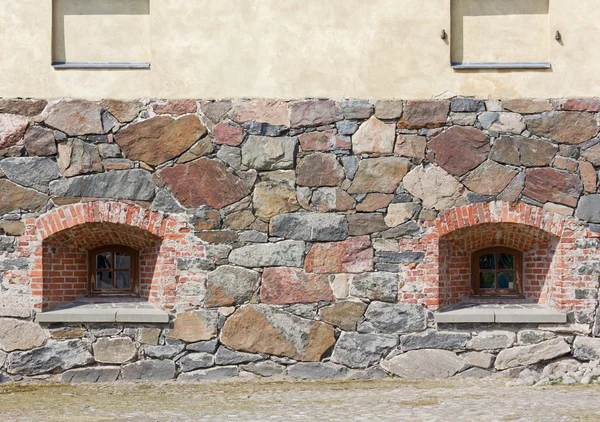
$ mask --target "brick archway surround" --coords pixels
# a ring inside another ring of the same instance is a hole
[[[46,213],[30,223],[36,234],[31,267],[31,289],[35,307],[40,310],[49,309],[61,303],[72,301],[87,293],[87,251],[96,247],[111,244],[119,244],[132,247],[140,251],[140,295],[149,301],[158,303],[168,309],[176,300],[175,295],[177,279],[175,259],[184,253],[188,256],[204,257],[204,248],[200,245],[191,248],[189,236],[191,232],[186,221],[141,207],[131,203],[108,201],[96,201],[62,206]]]

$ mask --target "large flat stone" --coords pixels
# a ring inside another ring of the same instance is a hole
[[[419,379],[438,379],[450,377],[454,375],[465,368],[465,362],[454,353],[450,351],[442,350],[424,349],[411,351],[394,357],[388,360],[384,360],[381,365],[384,369],[402,378],[414,380]]]
[[[236,351],[231,350],[226,348],[227,347],[220,346],[216,353],[215,357],[215,361],[216,365],[236,365],[243,364],[260,361],[264,359],[262,356],[255,354]]]
[[[550,142],[539,139],[531,138],[527,138],[520,136],[501,136],[495,143],[490,154],[490,158],[501,163],[514,165],[518,166],[522,165],[528,167],[537,167],[549,165],[558,151],[558,146]]]
[[[294,213],[290,214],[283,214],[275,216],[271,219],[270,226],[270,234],[274,236],[289,239],[311,241],[337,241],[345,239],[348,235],[348,223],[346,217],[341,215],[322,213]]]
[[[124,199],[146,201],[151,201],[155,194],[155,186],[152,180],[152,175],[147,171],[140,169],[131,169],[133,170],[118,171],[75,177],[67,179],[56,180],[50,183],[50,194],[54,197],[81,198],[99,198]]]
[[[480,130],[470,127],[454,126],[432,139],[428,144],[430,150],[432,161],[440,166],[449,173],[456,176],[461,176],[478,166],[485,161],[490,150],[490,145],[488,136]]]
[[[229,256],[229,262],[234,265],[251,268],[260,267],[280,266],[293,267],[302,267],[304,262],[304,257],[305,243],[301,241],[288,240],[275,243],[261,244],[256,244],[234,249]]]
[[[37,324],[27,321],[9,318],[0,318],[0,350],[7,352],[30,350],[40,346],[46,341],[47,336],[44,330]]]
[[[591,223],[600,223],[600,195],[594,194],[584,196],[580,199],[576,211],[576,217],[582,220],[587,221]]]
[[[577,336],[576,337],[573,343],[573,357],[580,360],[587,361],[592,361],[600,359],[600,338],[596,338]]]
[[[393,334],[396,333],[406,333],[426,330],[427,324],[426,311],[422,306],[409,304],[399,303],[371,302],[368,307],[365,313],[363,322],[359,323],[358,332],[377,332]]]
[[[70,101],[61,101],[51,106],[48,111],[48,116],[45,121],[46,125],[59,130],[70,136],[105,133],[102,123],[102,107],[95,103],[82,100],[74,100]]]
[[[579,144],[592,138],[598,130],[598,122],[593,114],[566,111],[564,112],[553,111],[532,116],[526,118],[527,128],[532,134],[542,136],[556,141],[561,143],[572,144]]]
[[[349,300],[347,301],[338,301],[331,304],[320,309],[321,320],[327,323],[338,327],[343,330],[350,331],[356,330],[357,322],[363,315],[367,307],[367,305],[360,301]]]
[[[310,303],[324,301],[334,301],[334,296],[326,275],[305,273],[303,269],[284,267],[277,267],[275,268],[265,268],[262,279],[260,295],[261,299],[261,303],[279,305],[302,303]]]
[[[125,381],[134,381],[138,380],[149,381],[166,381],[174,378],[176,373],[176,366],[174,362],[169,360],[144,360],[122,366],[122,379]]]
[[[296,194],[296,190],[292,183],[282,183],[275,181],[265,181],[257,184],[254,188],[252,200],[257,217],[269,218],[281,214],[291,213],[300,209]]]
[[[94,357],[97,362],[108,364],[121,364],[133,360],[137,355],[137,349],[131,338],[127,337],[115,338],[108,338],[104,337],[97,340],[93,345]]]
[[[352,138],[352,149],[354,154],[361,154],[378,153],[383,154],[392,152],[394,147],[395,135],[395,126],[392,124],[387,124],[383,122],[375,117],[372,117],[361,125]]]
[[[348,369],[344,366],[329,362],[310,362],[306,363],[302,362],[288,367],[287,375],[294,378],[309,380],[328,380],[343,379],[347,377]]]
[[[423,201],[423,207],[442,211],[457,205],[465,188],[453,177],[441,168],[436,166],[431,165],[426,167],[420,166],[416,167],[407,174],[403,181],[404,188],[412,195]]]
[[[500,194],[510,183],[518,173],[518,170],[497,163],[491,160],[488,160],[467,175],[463,182],[468,189],[477,194],[494,196]]]
[[[321,322],[307,320],[267,305],[248,305],[239,309],[227,319],[221,331],[220,340],[226,346],[234,350],[243,351],[251,353],[263,353],[271,355],[282,356],[301,361],[319,361],[325,353],[335,342],[333,327]]]
[[[441,349],[457,351],[463,350],[471,337],[469,333],[453,332],[446,332],[434,330],[429,330],[424,332],[404,335],[400,337],[400,345],[403,352],[421,349]]]
[[[435,128],[445,126],[450,107],[450,101],[407,101],[404,110],[403,116],[396,126],[401,129]]]
[[[184,373],[180,375],[177,379],[183,381],[210,380],[217,380],[233,378],[238,376],[239,371],[236,366],[231,366],[229,367],[222,367],[206,369],[201,369],[194,371]]]
[[[343,116],[341,109],[336,103],[330,100],[312,100],[306,100],[296,101],[289,104],[290,116],[290,121],[291,127],[310,127],[327,125],[342,120]]]
[[[316,187],[328,186],[330,187],[339,186],[346,176],[343,168],[334,154],[326,154],[317,152],[303,157],[299,160],[296,168],[297,176],[296,182],[299,186]]]
[[[30,156],[51,156],[57,154],[57,147],[53,131],[39,126],[29,127],[24,137],[24,146]]]
[[[184,356],[178,360],[177,364],[181,372],[187,372],[199,369],[208,368],[214,366],[215,362],[215,357],[211,354],[200,352],[198,353],[190,353]]]
[[[242,163],[248,167],[258,170],[268,170],[289,169],[293,169],[295,155],[298,143],[297,137],[281,137],[275,138],[271,137],[249,136],[242,146]]]
[[[536,344],[527,346],[521,346],[503,350],[498,355],[495,362],[495,368],[501,370],[523,366],[531,365],[556,358],[571,353],[571,348],[561,337]]]
[[[0,99],[0,113],[5,113],[18,115],[32,117],[39,115],[44,109],[48,102],[43,99],[32,99],[10,98]]]
[[[409,166],[409,162],[405,159],[397,157],[385,157],[381,158],[376,158],[364,159],[360,161],[358,170],[348,191],[349,194],[380,193],[393,193],[408,171]],[[381,177],[384,173],[387,177]]]
[[[45,346],[28,351],[18,352],[14,352],[9,355],[7,362],[7,370],[9,374],[31,375],[38,375],[46,373],[53,373],[62,372],[69,369],[94,363],[94,359],[88,350],[87,344],[80,340],[72,340],[59,342],[50,339]]]
[[[523,194],[542,203],[551,202],[562,204],[572,207],[576,206],[582,190],[582,184],[578,175],[573,173],[561,172],[551,168],[536,168],[526,170],[525,187]]]
[[[397,273],[382,272],[358,273],[352,280],[349,290],[349,294],[354,297],[374,301],[395,302],[397,298],[399,278]]]
[[[307,255],[305,261],[305,270],[308,272],[323,273],[359,273],[373,270],[373,250],[369,236],[361,236],[340,242],[318,243],[314,244]]]
[[[365,368],[379,362],[384,354],[397,345],[398,341],[397,336],[380,334],[342,332],[340,337],[335,346],[331,360],[335,362],[354,368]]]
[[[96,367],[72,369],[60,374],[59,379],[62,382],[75,384],[84,383],[94,383],[115,382],[120,374],[120,367],[116,366],[103,366],[101,367]]]
[[[172,328],[168,333],[168,337],[181,340],[190,343],[209,340],[216,337],[217,333],[217,312],[209,310],[199,310],[194,312],[179,314],[177,317]]]
[[[205,307],[231,306],[240,305],[249,302],[258,284],[259,274],[256,272],[245,268],[226,265],[227,266],[221,266],[207,275],[207,286],[205,298]]]
[[[0,215],[5,214],[20,209],[32,211],[36,211],[43,207],[48,201],[49,197],[46,195],[31,189],[24,188],[6,179],[0,179]]]
[[[482,331],[473,337],[467,344],[467,348],[475,350],[488,350],[505,349],[510,347],[515,343],[516,337],[515,333],[508,331]]]

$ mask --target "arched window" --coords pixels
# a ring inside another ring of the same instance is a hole
[[[473,292],[477,295],[517,295],[522,294],[522,253],[514,249],[503,247],[495,247],[480,250],[472,254],[472,282]]]
[[[138,292],[138,251],[128,247],[117,245],[105,246],[91,250],[89,254],[89,277],[90,285],[89,290],[91,294],[101,295],[112,294],[130,294]]]

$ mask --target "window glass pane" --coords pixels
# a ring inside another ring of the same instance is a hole
[[[115,268],[120,269],[129,269],[131,264],[131,256],[127,254],[120,252],[116,252],[115,255]]]
[[[106,271],[97,271],[96,274],[96,289],[111,289],[112,287],[112,272]]]
[[[515,269],[515,256],[507,254],[503,253],[499,254],[499,261],[498,265],[499,269]]]
[[[515,285],[515,274],[512,272],[500,272],[498,275],[498,288],[501,289],[514,289]]]
[[[107,269],[112,268],[112,253],[110,252],[104,252],[96,255],[96,268],[99,269]]]
[[[488,255],[484,255],[479,258],[479,268],[483,270],[484,269],[495,269],[495,255],[493,254],[486,254]]]
[[[480,289],[494,289],[495,287],[495,274],[493,273],[489,273],[481,272],[480,275]]]
[[[118,289],[130,289],[131,287],[131,281],[130,272],[128,271],[118,271],[116,272],[115,273],[115,282],[116,280],[115,287]]]

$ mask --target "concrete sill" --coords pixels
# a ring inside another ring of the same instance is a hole
[[[475,305],[456,309],[452,309],[434,314],[434,319],[436,323],[447,324],[475,324],[479,323],[484,324],[535,324],[539,323],[562,324],[567,322],[566,315],[549,307],[532,304],[528,306],[524,305],[513,306],[499,305]]]
[[[456,70],[475,69],[550,69],[552,65],[548,62],[452,62],[451,67]]]
[[[58,70],[71,69],[150,69],[150,62],[53,62],[52,65],[53,68]]]
[[[149,304],[142,305],[137,307],[119,307],[119,304],[112,304],[115,306],[92,306],[87,305],[73,306],[51,311],[37,313],[36,320],[39,323],[121,323],[144,324],[164,324],[169,322],[169,313],[156,309]]]

